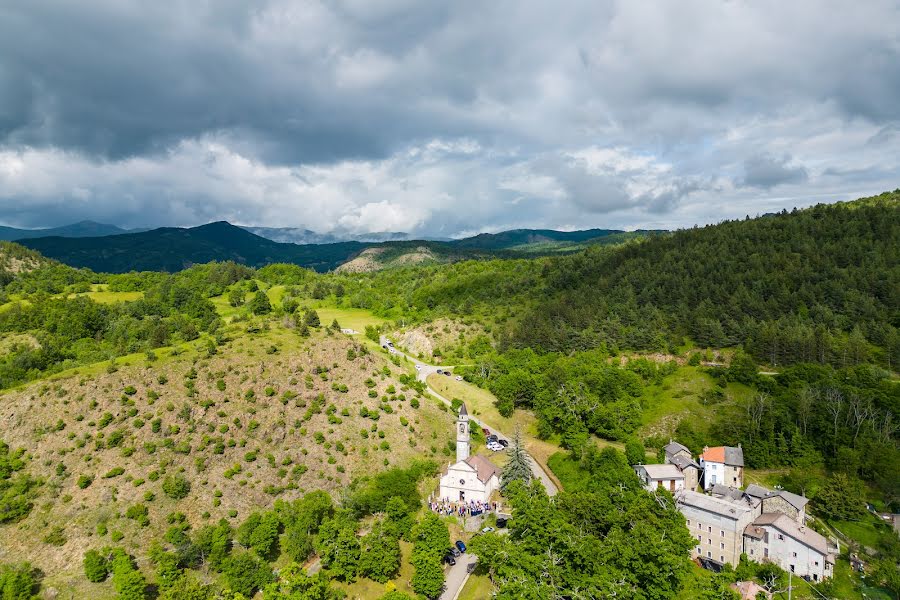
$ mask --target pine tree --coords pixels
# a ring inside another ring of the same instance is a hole
[[[507,450],[509,459],[502,472],[501,485],[501,490],[505,491],[508,485],[514,481],[522,481],[526,486],[530,483],[533,476],[528,455],[525,451],[522,442],[520,429],[517,428],[514,435],[513,441]]]

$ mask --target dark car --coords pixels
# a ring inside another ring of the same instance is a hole
[[[448,376],[452,375],[450,371],[445,371],[444,370],[443,375]]]
[[[439,369],[437,369],[436,373],[439,374],[443,374],[443,370]]]
[[[447,551],[453,556],[459,557],[461,554],[460,550],[457,547],[453,546]]]
[[[503,439],[498,439],[498,443],[505,448],[508,447],[509,442],[507,440]]]
[[[461,540],[457,540],[455,543],[456,548],[458,548],[461,553],[465,553],[466,551],[466,546]]]
[[[448,565],[453,566],[456,564],[456,560],[452,554],[449,553],[444,556],[444,560]]]
[[[482,433],[486,436],[490,436],[491,434],[490,430],[487,428],[482,427]]]
[[[487,442],[498,442],[498,436],[493,434],[489,435],[488,435],[486,439]]]
[[[496,521],[496,526],[498,529],[501,528],[505,528],[507,525],[507,520],[506,518],[498,517]]]

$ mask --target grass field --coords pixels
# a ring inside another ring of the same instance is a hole
[[[487,575],[479,575],[473,574],[468,578],[459,595],[459,600],[484,600],[490,598],[492,588],[490,580]]]
[[[112,292],[104,290],[98,290],[96,291],[86,292],[74,294],[70,294],[68,298],[82,297],[86,297],[96,302],[101,303],[108,304],[140,300],[143,296],[143,292],[139,291],[129,292]]]

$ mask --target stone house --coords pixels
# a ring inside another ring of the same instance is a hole
[[[761,513],[779,513],[788,516],[800,525],[804,525],[806,516],[805,508],[809,501],[807,498],[782,490],[771,490],[755,484],[749,484],[744,493],[753,498],[758,499],[761,503]]]
[[[690,490],[684,490],[676,495],[676,504],[686,519],[686,524],[690,532],[697,540],[697,544],[691,554],[705,566],[717,570],[726,564],[737,566],[743,551],[744,532],[758,515],[757,510],[747,501],[733,502]]]
[[[785,570],[815,582],[829,578],[833,575],[836,549],[831,547],[826,538],[814,531],[796,522],[793,518],[781,513],[763,513],[747,526],[744,533],[744,550],[750,559],[760,562],[773,562]]]
[[[673,464],[681,471],[684,476],[684,489],[695,490],[699,484],[701,470],[699,464],[694,461],[690,451],[688,448],[677,442],[671,440],[664,448],[665,458],[664,462],[667,464]]]
[[[710,448],[706,446],[700,457],[699,464],[701,468],[703,477],[703,490],[710,490],[714,485],[719,484],[737,488],[743,487],[743,479],[744,463],[742,447],[736,447],[723,446]]]
[[[660,464],[640,465],[640,464],[633,467],[646,490],[651,491],[660,488],[668,490],[673,494],[685,488],[685,477],[681,470],[676,466],[672,464]]]

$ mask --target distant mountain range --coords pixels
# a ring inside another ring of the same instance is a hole
[[[22,231],[57,231],[56,235],[48,237],[15,238],[21,244],[71,266],[86,267],[99,272],[121,272],[149,270],[174,272],[200,263],[230,260],[255,267],[278,262],[291,263],[320,271],[332,270],[360,255],[366,249],[376,247],[383,249],[374,262],[369,261],[370,269],[412,263],[397,259],[406,253],[431,262],[446,262],[471,258],[510,257],[571,251],[588,244],[607,244],[658,233],[645,231],[633,232],[599,229],[570,232],[522,229],[446,241],[423,240],[345,241],[300,244],[275,241],[251,231],[300,240],[305,234],[320,235],[306,230],[295,230],[241,227],[222,221],[191,228],[161,228],[145,231],[126,231],[116,227],[87,222],[53,230],[17,230]],[[109,233],[85,237],[91,228]],[[385,234],[398,237],[406,234]]]
[[[95,237],[131,233],[146,230],[138,229],[129,230],[112,225],[86,220],[77,223],[53,228],[33,229],[24,229],[4,226],[0,226],[0,240],[11,241],[47,237],[65,237],[70,238]]]

